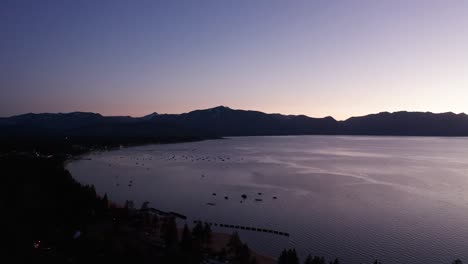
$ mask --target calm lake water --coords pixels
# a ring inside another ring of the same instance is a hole
[[[110,199],[118,203],[133,200],[138,207],[145,200],[150,201],[150,206],[163,210],[173,211],[189,216],[188,223],[199,220],[272,229],[291,233],[290,237],[240,230],[239,235],[252,248],[266,255],[278,256],[283,248],[295,247],[303,259],[309,253],[330,258],[339,257],[345,263],[369,263],[377,258],[385,263],[450,263],[456,257],[468,262],[468,139],[455,138],[374,137],[309,136],[287,136],[283,137],[242,137],[191,143],[140,146],[105,152],[97,152],[84,157],[92,160],[80,160],[69,163],[68,168],[79,183],[94,184],[99,194],[107,193]],[[231,233],[232,229],[217,227],[215,231]],[[241,194],[246,194],[247,198],[242,202]]]

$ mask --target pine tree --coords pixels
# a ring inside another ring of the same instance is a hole
[[[164,239],[166,246],[166,248],[174,249],[178,247],[178,240],[177,227],[175,221],[175,219],[171,217],[167,221],[164,232]]]
[[[164,261],[167,263],[178,263],[181,259],[178,237],[177,228],[175,220],[172,216],[166,220],[166,222],[164,225],[163,232],[164,230],[163,236],[165,244],[165,256],[166,260]]]
[[[299,264],[299,257],[298,259],[297,253],[295,249],[292,249],[290,253],[290,263],[295,264]]]
[[[192,236],[191,232],[186,224],[185,223],[182,235],[180,245],[181,243],[181,249],[184,253],[189,254],[191,250],[192,244]]]
[[[102,205],[104,210],[108,209],[109,203],[107,195],[107,193],[105,193],[105,194],[101,201],[102,201]]]
[[[195,226],[192,231],[192,235],[194,240],[195,241],[201,245],[203,244],[204,238],[204,231],[203,226],[199,221]]]
[[[287,256],[288,254],[286,249],[284,249],[280,255],[280,257],[278,259],[278,264],[288,264],[288,258]],[[311,263],[306,263],[309,264]]]
[[[283,250],[278,260],[278,263],[281,264],[299,264],[299,259],[297,255],[297,253],[295,249],[291,249],[287,250]],[[306,258],[306,264],[311,264],[308,262],[310,256],[310,261],[311,259],[310,255],[307,260]]]
[[[203,239],[203,226],[199,221],[195,226],[192,231],[192,249],[191,254],[192,254],[191,258],[193,263],[200,263],[202,259]]]
[[[237,257],[239,259],[239,263],[242,264],[250,264],[250,260],[251,256],[250,254],[250,250],[247,245],[248,244],[243,244],[240,248],[239,253]]]
[[[141,210],[145,210],[148,209],[149,205],[149,203],[150,202],[146,201],[142,203]]]
[[[310,263],[313,264],[325,264],[326,262],[324,257],[314,256]]]
[[[207,223],[205,223],[203,232],[204,238],[204,243],[209,246],[211,244],[211,240],[212,232],[210,225]]]
[[[235,230],[231,236],[228,243],[228,247],[230,248],[230,251],[237,255],[239,251],[241,246],[242,246],[242,243],[239,236],[237,232]]]

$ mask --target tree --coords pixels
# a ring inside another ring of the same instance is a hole
[[[248,248],[247,244],[243,244],[240,248],[239,253],[237,257],[239,259],[239,263],[242,264],[250,264],[251,257],[249,248]]]
[[[206,222],[204,226],[203,233],[204,241],[203,241],[208,247],[211,243],[211,241],[212,231],[210,225],[207,223]]]
[[[203,256],[202,252],[203,246],[203,226],[201,222],[197,222],[192,231],[192,236],[191,259],[192,263],[200,263],[202,260],[202,256]]]
[[[299,264],[299,259],[298,257],[295,249],[291,249],[287,250],[283,250],[278,260],[278,264]],[[307,261],[311,261],[311,259],[310,255],[309,255],[305,263],[307,264],[311,264],[311,262],[307,262]]]
[[[180,252],[178,237],[177,228],[175,220],[175,218],[171,217],[170,217],[165,220],[165,223],[163,227],[163,237],[165,244],[165,252],[166,263],[178,263],[180,260],[181,255]]]
[[[171,217],[167,219],[164,230],[164,239],[166,247],[170,249],[174,249],[178,247],[178,239],[177,228],[175,220],[173,217]]]
[[[228,247],[230,248],[230,251],[237,255],[237,254],[239,250],[242,245],[242,243],[239,236],[237,232],[235,230],[231,236],[228,243]]]
[[[383,264],[381,262],[376,259],[373,263],[374,264]]]
[[[192,236],[191,232],[186,224],[185,223],[181,239],[180,246],[181,244],[181,249],[184,253],[189,254],[191,250],[192,246]]]
[[[306,259],[304,263],[305,264],[312,264],[313,263],[313,259],[311,255],[309,254]]]
[[[109,203],[108,198],[106,193],[101,200],[101,210],[105,211],[106,210],[108,209]]]
[[[146,201],[142,203],[141,210],[145,210],[148,209],[149,205],[149,203],[150,202]]]
[[[291,249],[293,250],[289,250],[288,253],[289,263],[294,264],[299,264],[299,259],[297,255],[297,253],[295,249]]]
[[[94,197],[98,196],[97,195],[95,188],[95,186],[93,185],[91,185],[90,188],[91,195]]]
[[[305,263],[308,264],[325,264],[326,262],[324,257],[314,256],[313,259],[311,255],[310,254],[307,258]]]
[[[461,260],[459,259],[457,259],[453,261],[452,264],[463,264]]]
[[[199,222],[197,222],[197,223],[194,227],[192,231],[192,234],[194,238],[198,239],[203,240],[203,227],[201,223]]]
[[[285,248],[280,255],[280,257],[278,259],[278,264],[288,264],[287,250]],[[306,262],[306,264],[312,264],[307,262]]]

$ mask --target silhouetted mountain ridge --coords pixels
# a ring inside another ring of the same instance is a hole
[[[4,118],[0,118],[0,135],[5,136],[115,136],[141,137],[162,136],[246,136],[269,135],[381,135],[404,136],[468,136],[468,114],[443,113],[437,114],[429,112],[384,112],[357,117],[352,117],[344,121],[337,121],[332,117],[314,118],[303,115],[295,115],[269,114],[257,111],[247,110],[237,110],[222,106],[212,108],[193,111],[181,114],[162,114],[154,113],[141,117],[119,116],[103,116],[97,113],[78,112],[53,114],[49,113],[37,114],[32,113]]]
[[[437,114],[429,112],[411,112],[401,111],[392,113],[386,112],[359,117],[353,117],[348,119],[342,123],[343,125],[340,131],[346,134],[357,135],[367,134],[370,135],[404,135],[411,136],[415,135],[422,136],[468,136],[468,117],[465,113],[457,114],[450,112]]]

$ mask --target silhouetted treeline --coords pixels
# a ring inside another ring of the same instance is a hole
[[[97,149],[110,149],[122,146],[128,146],[148,144],[164,144],[185,142],[198,141],[206,139],[213,139],[208,137],[186,136],[169,136],[137,137],[120,137],[116,136],[112,137],[72,136],[12,136],[4,137],[0,136],[0,153],[23,152],[36,152],[43,155],[79,155]]]
[[[0,137],[0,167],[2,178],[0,202],[3,218],[7,222],[4,227],[7,252],[19,262],[52,263],[87,263],[99,260],[106,262],[127,263],[133,261],[144,262],[165,261],[154,247],[143,241],[128,228],[116,229],[119,225],[130,219],[124,209],[110,208],[107,195],[99,199],[93,186],[84,186],[75,181],[64,167],[64,163],[68,158],[96,149],[106,149],[121,146],[154,143],[171,143],[198,140],[203,138],[187,137],[118,138],[76,137],[72,138],[44,137]]]
[[[0,169],[2,173],[2,185],[0,193],[2,193],[2,211],[7,223],[6,228],[7,232],[9,253],[13,254],[17,259],[27,262],[41,262],[56,263],[65,262],[68,258],[77,261],[81,259],[86,259],[86,254],[100,247],[92,244],[99,241],[88,242],[82,239],[82,235],[88,232],[90,227],[100,221],[110,221],[106,216],[108,208],[107,198],[99,199],[93,186],[82,186],[73,179],[68,171],[63,168],[63,159],[34,157],[22,155],[8,155],[0,158]]]
[[[237,263],[244,264],[256,263],[256,258],[252,256],[249,248],[246,244],[242,242],[237,232],[234,232],[231,236],[228,243],[228,254],[230,254],[231,255],[233,260]]]
[[[208,224],[203,225],[199,223],[190,230],[186,224],[184,227],[180,240],[178,239],[177,228],[175,221],[171,219],[163,228],[165,243],[165,261],[168,263],[200,263],[203,259],[204,256],[210,255],[210,251],[209,246],[211,242],[211,229]]]
[[[287,249],[289,250],[284,249],[278,259],[278,264],[300,264],[301,262],[297,254],[295,249]],[[339,264],[342,262],[337,258],[336,258],[332,261],[327,262],[327,260],[322,256],[317,256],[311,257],[313,256],[309,254],[306,258],[303,263],[306,264]],[[459,259],[457,259],[452,262],[452,264],[463,264],[463,262]],[[371,263],[376,264],[383,264],[379,260],[375,260]]]

